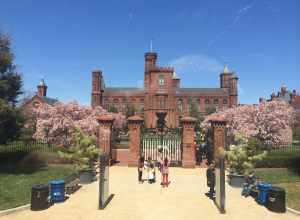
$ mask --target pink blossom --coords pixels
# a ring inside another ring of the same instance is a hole
[[[52,106],[47,105],[43,105],[36,109],[34,111],[37,120],[36,127],[36,131],[33,137],[37,139],[42,139],[47,138],[57,145],[64,145],[67,143],[71,143],[75,127],[78,127],[82,129],[84,133],[94,138],[96,138],[98,134],[98,126],[97,117],[104,114],[110,114],[115,118],[114,123],[114,127],[119,128],[123,126],[125,120],[124,116],[118,113],[109,113],[101,107],[96,107],[94,108],[86,106],[81,106],[76,102],[71,102],[66,104],[62,103],[57,103]]]
[[[284,101],[272,101],[270,102],[264,102],[257,105],[245,105],[239,106],[232,108],[207,116],[203,122],[201,126],[206,128],[210,125],[209,121],[214,117],[225,117],[227,121],[229,135],[235,135],[239,132],[247,137],[256,137],[262,140],[267,143],[274,144],[290,143],[292,140],[291,126],[294,118],[294,109]]]

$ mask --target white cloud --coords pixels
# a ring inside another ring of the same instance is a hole
[[[226,33],[238,23],[242,17],[244,17],[253,6],[254,6],[255,2],[254,0],[251,4],[246,5],[238,10],[237,9],[236,14],[232,22],[221,31],[216,34],[208,43],[208,48],[210,48],[212,46]]]
[[[187,72],[193,73],[206,72],[210,72],[217,73],[221,70],[222,70],[223,65],[217,60],[203,54],[195,54],[191,55],[187,55],[174,59],[167,64],[173,67],[174,67],[176,72],[182,73]]]

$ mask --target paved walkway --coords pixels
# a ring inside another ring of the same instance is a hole
[[[268,211],[265,207],[260,206],[251,198],[244,198],[240,196],[240,190],[226,186],[226,214],[220,214],[212,201],[203,194],[207,191],[205,173],[205,169],[194,169],[172,168],[170,171],[171,183],[168,189],[162,189],[158,183],[151,185],[147,183],[141,184],[137,184],[137,171],[135,168],[119,167],[112,167],[110,170],[110,190],[115,196],[105,210],[97,210],[98,202],[98,182],[84,186],[63,203],[57,204],[44,211],[35,212],[27,210],[6,216],[0,217],[1,220],[97,220],[125,220],[130,219],[134,220],[141,219],[157,220],[161,219],[166,220],[193,220],[205,219],[212,220],[216,219],[245,220],[285,220],[300,219],[298,216],[289,213],[283,214],[279,214]]]

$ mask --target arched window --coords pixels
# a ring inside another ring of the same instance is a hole
[[[160,75],[159,78],[159,82],[158,82],[160,86],[164,86],[165,84],[165,82],[164,75]]]
[[[159,100],[159,108],[166,108],[166,98],[162,96],[163,97],[159,97],[158,102]]]
[[[177,102],[179,112],[182,113],[183,111],[183,100],[181,99],[180,98]]]

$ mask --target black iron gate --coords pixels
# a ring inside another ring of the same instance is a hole
[[[161,155],[163,158],[167,157],[171,161],[171,165],[176,166],[180,166],[182,161],[181,133],[179,129],[168,129],[163,132],[159,132],[158,129],[144,129],[142,133],[141,148],[141,156],[145,157],[146,160],[150,156],[152,160],[157,161]]]

